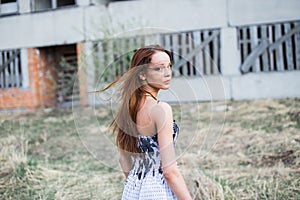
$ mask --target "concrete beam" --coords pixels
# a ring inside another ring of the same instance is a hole
[[[251,73],[240,76],[235,76],[230,78],[231,88],[231,95],[233,100],[255,99],[268,98],[279,98],[296,97],[300,97],[300,91],[299,87],[300,85],[300,71],[287,71],[285,72],[277,72],[255,73]]]
[[[236,26],[254,24],[279,22],[296,20],[300,20],[300,1],[298,0],[256,0],[228,0],[228,24],[231,26]]]
[[[82,7],[76,7],[78,8],[62,9],[49,12],[40,12],[36,13],[12,16],[0,18],[0,25],[1,29],[0,36],[0,49],[25,48],[31,47],[50,46],[64,44],[69,44],[76,43],[84,40],[84,15],[84,11]]]

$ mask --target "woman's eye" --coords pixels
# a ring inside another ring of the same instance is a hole
[[[163,69],[161,67],[157,67],[153,69],[156,71],[161,71]]]

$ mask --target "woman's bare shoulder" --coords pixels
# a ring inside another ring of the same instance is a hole
[[[172,108],[169,103],[163,101],[159,101],[157,104],[157,106],[159,106],[165,109],[169,109],[172,110]]]
[[[172,108],[167,102],[163,102],[161,101],[157,103],[153,108],[151,114],[154,119],[161,119],[163,117],[169,118],[172,117]]]

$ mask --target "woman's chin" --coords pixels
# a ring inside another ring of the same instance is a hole
[[[165,86],[167,85],[164,86],[160,89],[165,90],[167,90],[171,87],[169,85]]]
[[[170,88],[170,84],[158,84],[156,85],[152,85],[152,87],[158,90],[168,90]]]

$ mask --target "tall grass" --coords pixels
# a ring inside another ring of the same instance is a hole
[[[300,99],[289,99],[273,100],[269,99],[252,101],[226,102],[226,118],[224,122],[224,111],[213,111],[211,104],[203,102],[198,104],[200,114],[195,110],[196,104],[173,105],[175,119],[179,122],[181,131],[176,149],[180,155],[178,163],[194,199],[300,199],[300,121],[299,117],[300,109]],[[120,199],[124,183],[124,178],[122,172],[107,165],[89,152],[83,144],[74,125],[74,116],[72,111],[67,109],[61,110],[56,109],[47,112],[40,110],[34,113],[12,114],[0,114],[0,199]],[[220,130],[210,126],[219,123],[225,123],[222,129],[221,137],[217,138],[217,142],[212,149],[206,148],[204,143],[207,133],[212,134]],[[99,125],[108,124],[111,119],[110,108],[101,107],[96,109],[94,113]],[[85,108],[78,108],[77,112],[82,114],[82,120],[91,123],[89,117],[85,115]],[[112,148],[110,143],[101,143],[108,150]],[[91,133],[96,130],[89,124],[88,129]],[[212,112],[214,112],[214,122],[209,121]],[[105,155],[112,155],[107,152],[101,152]]]

